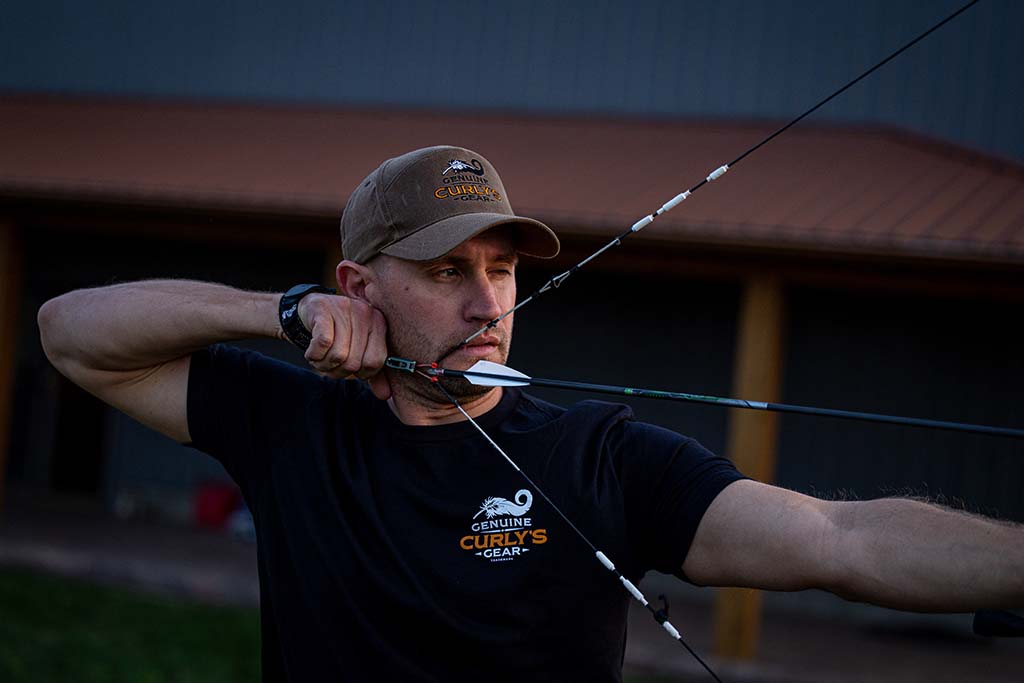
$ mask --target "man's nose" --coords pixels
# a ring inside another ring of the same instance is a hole
[[[481,321],[490,321],[503,313],[502,305],[498,285],[485,275],[474,279],[465,310],[467,319]]]

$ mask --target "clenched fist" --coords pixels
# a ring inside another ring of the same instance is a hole
[[[382,313],[365,302],[339,295],[313,294],[301,298],[297,312],[302,322],[310,332],[312,340],[304,355],[312,367],[325,375],[336,378],[358,377],[367,380],[375,396],[383,401],[391,397],[391,389],[382,368],[387,356],[386,341],[386,322]]]

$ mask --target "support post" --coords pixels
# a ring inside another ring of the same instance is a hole
[[[15,357],[23,256],[22,245],[15,227],[11,222],[0,220],[0,511],[3,507],[12,412],[16,361]]]
[[[780,400],[783,371],[783,349],[784,295],[780,278],[770,275],[755,275],[745,285],[739,312],[737,345],[734,366],[732,395],[753,400],[775,402]],[[774,480],[778,437],[778,414],[738,409],[732,409],[729,414],[726,453],[743,473],[759,481],[770,483]],[[718,656],[737,659],[750,659],[756,655],[761,623],[761,592],[749,589],[722,589],[717,593],[714,612],[716,648]]]

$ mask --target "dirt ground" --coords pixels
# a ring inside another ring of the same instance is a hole
[[[766,608],[758,656],[750,661],[721,660],[713,655],[710,602],[677,597],[672,600],[671,617],[691,647],[701,654],[723,681],[735,683],[891,681],[933,683],[955,682],[1004,683],[1024,681],[1024,639],[985,640],[970,634],[969,620],[899,624],[845,620]],[[0,565],[30,567],[42,571],[80,577],[208,602],[255,605],[259,600],[254,546],[215,532],[151,522],[118,520],[98,509],[95,503],[38,496],[28,491],[9,491],[0,518]],[[696,660],[662,630],[644,609],[637,607],[631,615],[625,665],[627,673],[652,675],[667,681],[712,681]]]

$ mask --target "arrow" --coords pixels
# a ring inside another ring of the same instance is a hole
[[[442,375],[461,376],[474,383],[489,380],[494,383],[484,386],[522,386],[532,384],[559,388],[582,389],[613,394],[689,401],[756,409],[823,415],[844,418],[888,422],[962,431],[971,431],[1024,438],[1024,431],[859,413],[744,401],[731,399],[552,380],[539,380],[501,366],[480,368],[480,362],[468,371],[457,371],[439,368],[440,362],[539,296],[560,287],[570,276],[606,251],[621,244],[623,240],[652,223],[660,216],[676,207],[702,187],[724,175],[729,169],[809,115],[973,6],[978,0],[971,1],[829,96],[728,163],[720,166],[691,188],[678,194],[656,210],[634,223],[629,229],[565,272],[550,279],[531,295],[489,322],[431,364],[422,364],[400,358],[388,358],[385,363],[389,367],[421,375],[431,380],[445,396],[481,434],[545,499],[566,522],[572,523],[473,419],[438,380]],[[573,526],[577,533],[595,553],[603,565],[617,576],[629,592],[651,612],[654,617],[704,668],[717,683],[722,681],[667,620],[667,609],[655,610],[643,596],[583,534]]]
[[[410,371],[418,369],[429,377],[451,376],[463,378],[477,386],[537,386],[588,391],[623,396],[670,400],[776,412],[822,416],[836,418],[913,426],[1024,439],[1024,429],[1016,429],[928,419],[894,416],[881,414],[746,400],[677,392],[532,377],[506,366],[488,361],[481,360],[465,371],[436,367],[432,364],[420,364],[402,359],[389,358],[387,362],[388,367]]]

